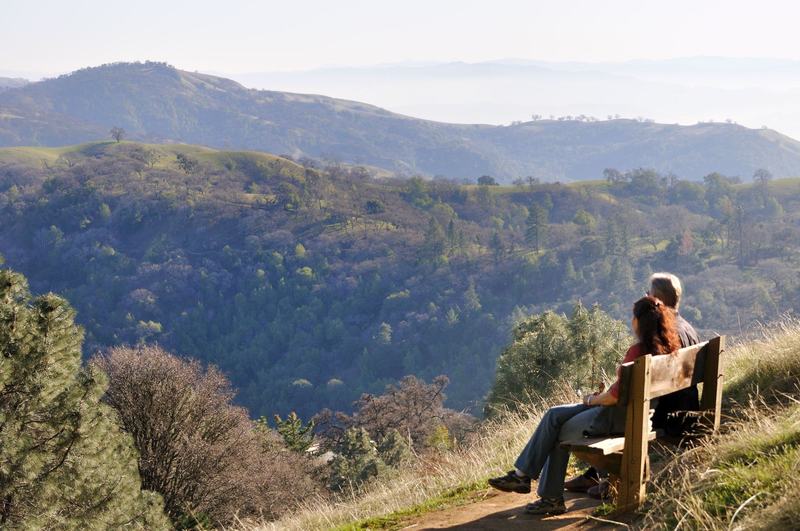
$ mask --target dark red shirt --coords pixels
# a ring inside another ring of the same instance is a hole
[[[616,398],[619,398],[619,391],[621,372],[621,365],[635,360],[643,355],[641,345],[641,343],[636,343],[630,347],[620,365],[616,368],[617,378],[613,385],[609,389],[609,393]]]

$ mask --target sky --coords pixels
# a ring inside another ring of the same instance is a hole
[[[123,3],[104,0],[0,0],[0,72],[33,78],[68,72],[82,67],[117,61],[146,60],[166,61],[182,69],[231,74],[283,70],[299,70],[330,66],[358,66],[397,62],[480,61],[504,58],[518,58],[555,61],[617,61],[695,56],[758,57],[800,59],[796,21],[800,19],[800,3],[791,1],[645,0],[488,0],[405,0],[401,1],[317,0],[141,0]]]
[[[661,122],[691,124],[701,121],[729,119],[752,128],[767,126],[800,139],[800,33],[795,29],[800,16],[800,2],[767,0],[669,0],[488,0],[368,0],[139,0],[135,3],[91,0],[0,0],[0,76],[40,79],[110,62],[155,60],[186,70],[205,72],[235,79],[247,87],[326,95],[365,102],[417,117],[449,122],[498,124],[530,119],[532,114],[649,117]],[[520,67],[502,72],[482,69],[479,63],[502,60]],[[441,63],[466,62],[467,68],[441,68]],[[758,64],[749,64],[745,58],[758,58]]]

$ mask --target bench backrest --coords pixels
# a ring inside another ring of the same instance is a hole
[[[718,336],[704,343],[685,348],[669,355],[652,356],[646,355],[622,366],[619,406],[626,407],[625,448],[622,457],[619,498],[624,506],[637,506],[644,498],[648,441],[650,428],[650,400],[703,382],[703,387],[700,408],[704,414],[701,418],[702,422],[715,432],[719,427],[721,408],[722,376],[720,369],[720,354],[724,351],[725,336]]]
[[[718,336],[708,341],[684,348],[668,355],[650,356],[648,376],[647,396],[641,397],[650,400],[702,383],[704,387],[703,397],[707,398],[706,390],[713,391],[713,396],[707,396],[712,403],[702,407],[706,400],[701,402],[701,409],[707,409],[714,403],[719,380],[721,376],[719,369],[719,357],[724,347],[724,336]],[[644,364],[643,358],[622,365],[620,377],[620,394],[619,405],[627,406],[631,391],[635,387],[632,380],[636,363]]]

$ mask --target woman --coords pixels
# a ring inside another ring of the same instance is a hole
[[[607,391],[594,393],[583,398],[583,403],[553,407],[544,415],[533,435],[515,463],[515,468],[505,476],[489,479],[489,485],[506,492],[529,493],[532,479],[539,479],[537,491],[540,499],[526,506],[525,512],[529,514],[560,514],[566,511],[563,495],[564,483],[570,452],[560,447],[560,442],[584,438],[584,432],[597,433],[597,426],[612,418],[610,407],[615,405],[618,401],[620,368],[617,367],[617,380]],[[660,355],[672,353],[680,348],[680,340],[677,332],[674,313],[659,300],[650,296],[646,296],[634,303],[631,328],[638,341],[628,349],[622,363],[630,362],[645,354]],[[609,431],[619,431],[609,423],[605,429]]]

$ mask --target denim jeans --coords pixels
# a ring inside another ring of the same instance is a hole
[[[515,463],[515,467],[533,479],[539,480],[537,492],[540,497],[559,498],[563,496],[564,485],[570,452],[560,447],[560,442],[570,440],[580,439],[584,437],[584,431],[588,430],[597,416],[605,409],[598,406],[592,407],[581,404],[572,404],[553,407],[546,412],[532,436]]]

